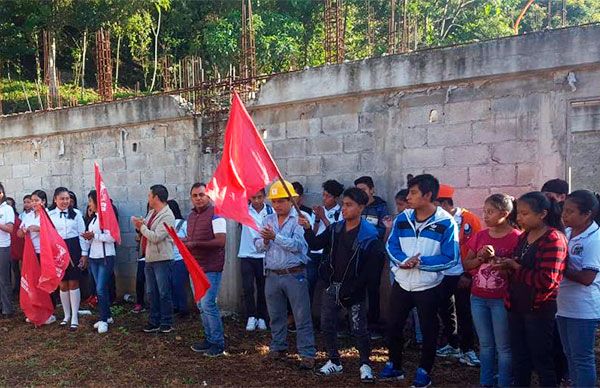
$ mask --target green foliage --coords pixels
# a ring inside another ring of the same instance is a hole
[[[162,64],[160,58],[168,55],[174,64],[189,55],[202,58],[206,75],[227,74],[231,66],[238,68],[241,61],[241,0],[7,0],[0,6],[0,77],[36,80],[42,61],[41,31],[46,30],[54,32],[58,47],[57,64],[63,83],[77,82],[83,61],[83,35],[87,32],[87,47],[85,85],[95,85],[95,32],[100,28],[110,29],[112,36],[113,58],[117,56],[117,40],[119,44],[119,85],[126,87],[114,93],[119,96],[132,94],[131,90],[140,84],[143,90],[149,91],[151,74],[156,68],[157,88],[161,87]],[[258,74],[300,69],[325,64],[323,2],[319,0],[252,0],[257,70]],[[528,0],[406,0],[406,16],[410,32],[410,49],[463,43],[512,35],[514,22]],[[354,60],[389,52],[388,34],[389,0],[345,0],[342,15],[345,28],[345,59]],[[562,27],[562,0],[536,0],[520,23],[519,33]],[[600,0],[567,0],[565,26],[600,22]],[[4,83],[3,99],[5,112],[23,108],[24,97]],[[403,0],[396,0],[397,42],[402,41]],[[96,96],[85,91],[80,98],[83,102],[95,100]],[[65,86],[60,90],[66,94],[78,92]],[[25,82],[27,94],[33,96],[30,83]],[[552,13],[548,19],[548,1],[552,1]]]

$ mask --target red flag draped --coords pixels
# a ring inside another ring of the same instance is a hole
[[[106,187],[103,181],[98,164],[94,163],[95,177],[95,187],[97,194],[97,198],[98,206],[97,213],[99,221],[100,230],[108,230],[115,241],[120,245],[121,241],[120,228]]]
[[[46,322],[52,314],[54,310],[50,296],[48,292],[43,291],[38,288],[38,283],[41,271],[30,236],[26,235],[24,243],[23,258],[20,283],[20,305],[25,315],[34,325],[39,326]]]
[[[205,273],[202,268],[178,236],[175,230],[171,226],[164,224],[167,231],[173,240],[183,259],[191,278],[194,290],[194,294],[195,302],[198,303],[210,287],[210,283]]]
[[[38,287],[43,290],[49,293],[53,292],[58,286],[63,277],[68,266],[71,260],[69,252],[65,242],[56,230],[45,209],[42,207],[39,208],[40,222],[40,255],[41,273]]]
[[[279,171],[255,126],[250,116],[243,105],[238,95],[234,92],[232,96],[232,103],[229,117],[226,128],[224,146],[222,158],[214,174],[207,186],[206,192],[213,199],[215,206],[215,212],[223,217],[231,219],[258,230],[256,223],[248,211],[248,199],[280,175]]]

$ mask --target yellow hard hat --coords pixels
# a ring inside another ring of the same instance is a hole
[[[285,189],[281,181],[279,180],[272,184],[269,190],[268,195],[268,199],[272,200],[277,199],[289,198],[288,194]],[[293,186],[290,182],[285,181],[286,187],[293,197],[297,197],[298,195],[295,190]]]

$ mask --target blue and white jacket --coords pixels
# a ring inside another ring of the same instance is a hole
[[[393,228],[386,245],[387,252],[390,257],[390,267],[396,282],[404,289],[408,291],[423,291],[434,287],[441,283],[444,276],[441,271],[455,266],[460,259],[459,248],[459,235],[457,225],[452,216],[439,206],[435,213],[422,227],[418,234],[415,225],[415,213],[413,209],[407,209],[395,218]],[[420,265],[410,269],[401,269],[399,265],[420,252]]]

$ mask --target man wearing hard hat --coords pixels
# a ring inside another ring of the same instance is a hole
[[[289,300],[295,320],[297,332],[297,344],[298,352],[301,357],[300,369],[314,369],[316,354],[308,285],[306,274],[307,255],[308,247],[304,237],[304,229],[299,225],[298,212],[294,209],[291,197],[298,197],[291,183],[285,181],[285,188],[281,181],[277,181],[269,188],[268,197],[272,203],[274,214],[267,215],[264,219],[260,235],[254,242],[258,252],[265,252],[264,265],[266,274],[265,291],[272,335],[269,357],[276,359],[285,359],[288,346],[287,341],[287,304]]]

